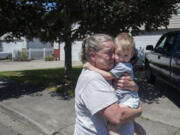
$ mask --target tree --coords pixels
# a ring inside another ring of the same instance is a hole
[[[39,19],[44,15],[45,12],[45,8],[42,6],[42,2],[32,1],[34,2],[29,2],[25,0],[2,0],[0,6],[0,36],[6,33],[12,33],[12,36],[19,37],[26,35],[27,36],[30,38],[31,37],[37,36],[37,35],[39,31],[37,31],[41,28],[42,20],[43,19]]]
[[[71,77],[72,66],[71,45],[73,41],[81,39],[85,36],[89,34],[96,33],[105,33],[110,34],[113,36],[117,35],[119,32],[132,30],[133,32],[137,32],[143,26],[148,31],[157,29],[161,26],[168,27],[169,19],[172,15],[176,13],[175,7],[178,0],[158,0],[154,1],[150,0],[87,0],[22,0],[2,0],[0,7],[0,35],[5,34],[3,33],[11,32],[13,37],[14,36],[18,37],[22,36],[26,36],[28,38],[38,37],[43,41],[50,41],[65,42],[65,74],[67,78]]]

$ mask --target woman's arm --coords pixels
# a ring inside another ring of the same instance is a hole
[[[115,103],[111,105],[100,111],[100,115],[101,113],[109,122],[117,127],[119,127],[123,124],[127,122],[133,121],[136,117],[139,117],[142,113],[142,108],[141,103],[137,109],[133,109],[128,107],[120,107],[118,103]]]
[[[85,68],[96,72],[102,75],[106,80],[110,80],[114,79],[114,76],[109,72],[102,70],[99,69],[95,67],[88,62],[87,61],[84,65],[83,63],[83,68]]]

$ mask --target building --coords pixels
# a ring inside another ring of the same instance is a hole
[[[53,49],[53,44],[48,42],[49,43],[44,43],[39,40],[40,39],[34,38],[32,41],[27,39],[24,37],[23,37],[20,39],[12,39],[14,40],[10,42],[9,40],[8,43],[5,39],[5,37],[9,34],[4,34],[4,35],[0,37],[0,59],[5,59],[9,56],[12,56],[13,52],[21,52],[23,50],[27,50],[31,49],[32,50],[36,50],[36,52],[39,48],[39,53],[40,52],[43,52],[41,51],[40,50],[47,49]]]

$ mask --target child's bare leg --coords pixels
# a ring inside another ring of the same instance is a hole
[[[144,128],[138,123],[134,121],[134,129],[136,134],[139,135],[146,135],[146,132]]]
[[[120,135],[120,133],[118,133],[118,130],[116,126],[109,123],[108,123],[107,127],[109,135]]]

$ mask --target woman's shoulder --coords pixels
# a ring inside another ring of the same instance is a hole
[[[99,80],[100,79],[104,79],[100,74],[94,71],[92,71],[87,69],[83,69],[82,72],[83,77],[88,80],[94,80],[98,79]]]

